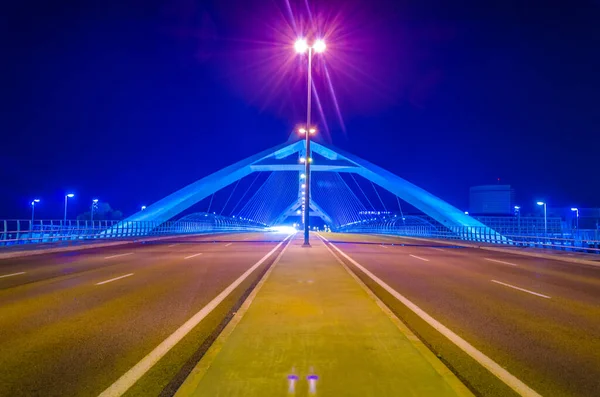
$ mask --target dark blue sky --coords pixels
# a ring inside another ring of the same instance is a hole
[[[4,14],[2,40],[0,142],[0,218],[28,217],[31,198],[40,196],[39,217],[60,218],[64,191],[74,191],[76,212],[82,212],[93,196],[109,202],[126,215],[219,168],[286,140],[294,125],[303,119],[305,109],[303,67],[286,46],[292,35],[284,0],[158,1],[126,0],[102,2],[14,2]],[[515,186],[518,201],[525,207],[540,197],[553,205],[600,206],[600,3],[593,1],[554,2],[500,1],[312,1],[311,6],[316,20],[330,40],[326,59],[345,128],[341,125],[327,86],[322,63],[317,62],[315,76],[327,121],[318,120],[328,140],[427,189],[461,208],[467,208],[469,186],[497,181]],[[303,0],[290,2],[299,30],[308,25]]]

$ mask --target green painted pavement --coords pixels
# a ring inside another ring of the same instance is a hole
[[[294,239],[259,290],[240,320],[235,318],[178,391],[178,396],[308,396],[453,396],[470,394],[464,386],[423,347],[409,331],[400,329],[365,290],[344,268],[320,241],[314,236],[311,248],[303,248],[301,239]],[[309,389],[308,375],[319,376],[313,390]],[[291,391],[288,375],[299,376]]]

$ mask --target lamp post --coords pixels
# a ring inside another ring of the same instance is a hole
[[[538,200],[537,205],[543,206],[544,210],[544,226],[545,236],[547,236],[547,205],[545,202],[539,201]]]
[[[35,204],[40,202],[40,199],[35,199],[31,202],[32,210],[32,217],[31,219],[32,229],[33,231],[34,214],[35,208]]]
[[[144,211],[146,208],[145,204],[144,206],[141,206],[141,210]]]
[[[520,214],[520,212],[521,206],[514,206],[514,209],[518,218],[518,230],[519,236],[521,233]]]
[[[310,163],[311,159],[309,130],[311,130],[311,102],[312,80],[312,54],[313,50],[317,53],[321,53],[325,51],[326,46],[324,41],[320,39],[315,41],[312,46],[309,46],[306,40],[302,38],[296,41],[294,47],[297,53],[302,54],[308,52],[308,63],[307,86],[307,119],[305,132],[306,146],[305,176],[306,180],[306,194],[304,218],[304,246],[310,246],[309,237],[310,197]]]
[[[70,193],[65,195],[64,208],[64,227],[66,227],[67,214],[68,198],[73,198],[74,196],[74,194]]]
[[[572,211],[576,212],[576,228],[579,233],[579,209],[577,208],[571,208],[571,212]]]
[[[94,199],[92,200],[91,213],[91,220],[93,226],[93,224],[94,210],[99,200],[98,199]]]

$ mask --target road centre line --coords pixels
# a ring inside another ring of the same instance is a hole
[[[111,259],[113,258],[125,256],[133,254],[133,252],[128,253],[120,254],[119,254],[106,257],[103,258],[105,259]]]
[[[280,248],[291,235],[289,235],[282,241],[239,277],[205,306],[162,342],[153,350],[99,395],[99,397],[112,397],[121,396],[125,393],[164,356],[196,326],[222,302],[249,276]]]
[[[489,258],[482,258],[488,261],[504,264],[512,266],[518,266],[518,265],[513,263],[497,260]]]
[[[432,317],[411,301],[406,298],[353,259],[332,243],[328,243],[340,254],[394,297],[449,340],[493,374],[521,396],[526,397],[541,397],[541,395],[532,389],[501,366],[448,328]],[[318,234],[324,241],[328,242],[328,240]]]
[[[26,274],[26,272],[19,272],[10,274],[2,275],[1,274],[0,278],[5,278],[14,276],[19,275]]]
[[[226,247],[232,245],[232,243],[228,243],[228,244],[223,245]]]
[[[130,274],[123,275],[118,277],[107,280],[97,283],[95,284],[97,285],[101,285],[109,283],[113,281],[114,281],[128,277],[129,277],[135,274],[134,273],[130,273]]]
[[[424,261],[429,261],[429,259],[423,258],[415,255],[409,254],[409,256],[410,256],[417,259]]]
[[[512,285],[495,280],[489,280],[492,282],[511,288],[537,296],[548,299],[552,299],[550,298],[552,297],[538,293],[522,288]]]
[[[189,255],[191,256],[184,257],[184,260],[199,256],[200,255],[204,254],[202,253],[196,253],[198,254]]]

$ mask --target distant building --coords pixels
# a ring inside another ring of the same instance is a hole
[[[469,203],[469,214],[474,215],[511,215],[514,211],[514,189],[512,189],[510,185],[483,185],[481,186],[475,186],[470,188]]]

